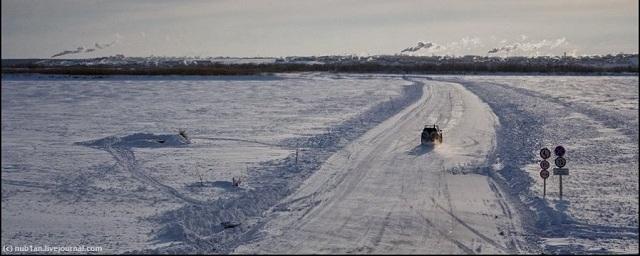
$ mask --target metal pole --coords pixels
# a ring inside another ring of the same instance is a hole
[[[560,193],[560,200],[562,200],[562,176],[564,175],[559,175],[559,179]]]
[[[546,197],[546,179],[543,179],[543,199],[547,198]]]

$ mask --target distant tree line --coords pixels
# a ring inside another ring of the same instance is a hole
[[[3,65],[1,73],[29,73],[75,75],[252,75],[264,73],[313,72],[373,73],[422,74],[470,74],[503,72],[508,73],[575,73],[579,74],[604,73],[638,73],[638,66],[595,66],[575,64],[558,64],[554,63],[540,64],[505,63],[452,63],[424,64],[405,64],[355,63],[321,64],[279,63],[259,64],[224,64],[190,65],[166,67],[138,66],[134,65],[114,66],[105,65],[85,66],[81,65],[73,66],[46,66],[34,64]]]

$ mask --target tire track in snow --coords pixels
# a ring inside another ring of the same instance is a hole
[[[437,227],[430,219],[423,215],[423,213],[414,208],[413,205],[408,202],[406,198],[402,198],[406,204],[411,209],[416,213],[416,215],[420,217],[429,228],[436,230],[439,234],[447,240],[455,245],[467,254],[476,254],[473,250],[454,238],[447,232]]]
[[[363,179],[367,172],[355,172],[357,175],[347,175],[353,172],[345,172],[337,179],[328,179],[323,182],[320,190],[313,193],[316,194],[339,193],[336,197],[343,198],[350,193],[356,188],[358,183]],[[424,82],[416,80],[411,80],[405,77],[404,80],[412,82],[413,85],[423,87],[423,98],[400,113],[400,120],[408,120],[417,117],[417,108],[422,105],[419,103],[432,99],[432,91],[431,87],[424,89]],[[307,204],[309,206],[304,215],[298,218],[302,220],[296,224],[295,228],[299,228],[305,225],[314,219],[314,217],[323,213],[338,201],[329,201],[329,204],[322,204],[322,207],[316,207],[321,205],[322,201]],[[371,162],[365,161],[360,161],[355,167],[351,167],[350,170],[368,169]],[[373,136],[372,139],[364,141],[361,145],[374,145],[379,140],[381,136]],[[390,126],[377,133],[382,134],[391,134],[393,130],[397,130],[398,126]],[[371,146],[368,146],[364,152],[357,152],[363,155],[370,155],[374,153],[375,148]]]
[[[351,172],[345,172],[342,177],[332,188],[338,191],[336,197],[340,198],[344,198],[353,191],[362,180],[367,173],[368,172],[356,172],[357,175],[346,175]],[[414,106],[401,115],[400,120],[409,120],[416,117],[416,110],[421,104],[414,104]],[[369,161],[361,161],[351,169],[358,170],[369,170],[372,163]],[[392,126],[380,132],[380,134],[392,134],[394,130],[398,130],[398,126]],[[316,216],[329,209],[339,200],[334,200],[327,205],[323,205],[323,210],[317,213]],[[380,140],[382,136],[375,136],[366,144],[373,145]],[[370,147],[365,153],[365,155],[370,155],[374,154],[375,147]],[[424,87],[424,83],[420,81],[414,81],[405,78],[405,80],[410,81],[419,86]],[[431,91],[428,91],[425,101],[432,97]],[[301,225],[305,225],[314,218],[309,217],[306,222],[302,222]],[[351,178],[347,182],[345,185],[345,178]]]
[[[514,222],[512,214],[511,209],[506,201],[506,198],[502,194],[498,188],[496,182],[492,178],[488,177],[489,183],[491,189],[498,197],[498,201],[505,214],[508,218],[508,226],[507,230],[508,234],[506,235],[510,238],[509,245],[510,249],[517,252],[523,250],[519,240],[516,237],[516,231],[515,233],[516,228]]]
[[[281,145],[277,144],[262,142],[254,140],[250,140],[234,138],[218,137],[207,137],[193,136],[195,137],[191,137],[191,139],[199,139],[215,141],[232,141],[250,143],[263,145],[267,146],[278,147],[286,147],[285,145]]]
[[[101,148],[113,156],[117,163],[139,180],[145,184],[155,187],[164,193],[170,196],[191,204],[203,205],[208,203],[206,202],[191,198],[181,193],[174,188],[160,182],[146,173],[140,168],[137,160],[136,160],[134,152],[128,148],[120,146],[113,146],[112,144],[108,144]]]
[[[4,178],[1,181],[3,185],[6,184],[10,185],[28,187],[44,189],[54,188],[59,185],[57,184],[39,182],[36,182],[20,180],[12,180]]]
[[[436,200],[432,197],[431,199],[434,204],[438,208],[440,209],[449,215],[456,221],[469,230],[474,234],[495,247],[501,249],[503,252],[512,254],[516,252],[496,242],[492,239],[483,234],[472,227],[458,217],[449,210],[446,209],[436,202]]]

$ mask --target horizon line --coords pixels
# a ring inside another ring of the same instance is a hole
[[[460,57],[473,56],[477,57],[500,58],[523,57],[531,58],[546,57],[571,57],[575,58],[580,57],[608,56],[625,55],[639,55],[638,52],[629,53],[621,52],[616,53],[598,54],[583,54],[574,56],[570,55],[540,55],[536,56],[526,55],[499,56],[495,55],[494,56],[470,54],[462,55],[450,54],[440,55],[419,55],[397,54],[382,54],[370,55],[348,54],[338,54],[316,55],[298,55],[276,56],[195,56],[185,55],[181,56],[161,55],[135,56],[127,56],[123,54],[107,55],[109,56],[70,58],[40,58],[36,57],[14,58],[0,58],[1,60],[22,59],[59,60],[70,60],[93,59],[113,57],[117,57],[122,56],[126,58],[150,58],[154,57],[169,58],[227,58],[250,59],[272,59],[292,57],[329,57],[333,56],[356,57],[366,57],[389,56],[421,57]]]

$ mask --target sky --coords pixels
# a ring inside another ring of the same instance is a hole
[[[274,57],[288,56],[355,55],[363,56],[384,54],[435,55],[518,55],[529,56],[552,55],[583,55],[629,53],[638,53],[638,0],[550,0],[438,1],[434,0],[412,1],[334,1],[312,0],[247,1],[241,0],[226,1],[112,0],[108,1],[90,0],[1,0],[2,14],[1,48],[2,58],[61,58],[87,58],[120,54],[127,56]]]

